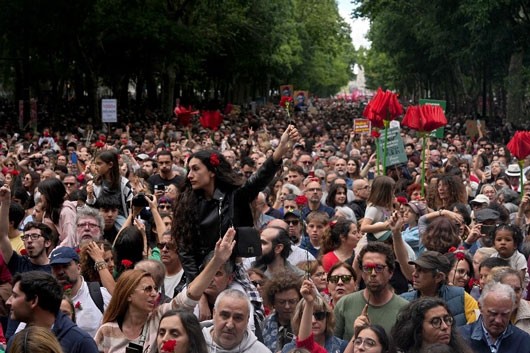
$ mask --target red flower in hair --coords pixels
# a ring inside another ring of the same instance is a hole
[[[20,251],[20,255],[25,256],[28,254],[26,249],[21,249]]]
[[[217,153],[212,153],[210,156],[210,164],[213,166],[218,166],[220,163],[219,158]]]
[[[448,253],[451,253],[456,251],[457,250],[456,247],[452,246],[454,247],[452,247],[448,249]]]
[[[396,198],[397,202],[401,204],[406,204],[408,201],[406,197],[400,196]]]
[[[14,176],[19,175],[19,172],[15,169],[14,169],[9,172],[9,173]]]
[[[133,264],[132,261],[125,259],[121,261],[122,266],[124,266],[126,268],[130,268],[132,265]]]
[[[125,139],[123,139],[122,142],[122,144],[127,144],[128,141]]]
[[[174,352],[174,351],[176,344],[176,340],[167,340],[162,347],[162,352]]]
[[[465,258],[465,254],[462,252],[456,252],[455,257],[459,260],[464,260]]]
[[[297,205],[305,205],[308,201],[307,197],[305,195],[301,195],[296,197],[295,201]]]
[[[76,253],[80,253],[82,251],[78,248],[76,249],[75,250]]]
[[[380,132],[376,130],[372,130],[371,135],[375,138],[379,138],[381,136]]]
[[[104,147],[104,143],[100,141],[96,142],[94,144],[95,147],[100,148]]]

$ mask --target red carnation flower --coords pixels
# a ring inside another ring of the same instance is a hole
[[[305,195],[301,195],[296,197],[295,201],[297,205],[305,205],[308,201],[307,197]]]
[[[100,148],[104,147],[104,143],[100,141],[96,142],[94,144],[95,147]]]
[[[28,254],[26,249],[21,249],[20,251],[20,255],[25,256]]]
[[[465,254],[462,252],[456,252],[455,257],[459,260],[464,260],[465,258]]]
[[[74,308],[78,310],[82,310],[83,309],[81,304],[79,300],[74,306]]]
[[[452,246],[454,247],[452,247],[448,249],[448,253],[451,253],[456,251],[457,250],[456,247]]]
[[[75,250],[76,253],[80,253],[82,251],[78,248],[76,249]]]
[[[468,288],[473,288],[475,286],[479,286],[480,284],[479,280],[472,278],[471,277],[468,283]]]
[[[71,289],[73,286],[70,284],[63,286],[63,288],[65,291]]]
[[[334,227],[337,223],[337,221],[335,220],[330,222],[330,227]]]
[[[212,153],[210,156],[210,164],[213,166],[218,166],[220,163],[217,153]]]
[[[99,140],[103,142],[107,141],[106,140],[106,136],[104,135],[100,135]]]
[[[516,131],[515,135],[514,135],[507,145],[507,147],[510,152],[514,156],[519,160],[524,160],[530,153],[530,131]]]
[[[380,132],[376,130],[372,130],[371,135],[375,138],[379,138],[381,136]]]
[[[44,134],[45,137],[49,137],[50,135],[48,131],[45,131]]]
[[[176,340],[169,340],[165,342],[162,347],[162,352],[174,352],[174,351],[176,344]]]
[[[19,174],[18,170],[14,169],[9,172],[9,173],[14,176],[19,175]]]
[[[281,100],[280,101],[280,106],[283,107],[288,107],[291,103],[293,100],[293,98],[288,96],[282,96]]]
[[[122,266],[124,266],[126,268],[130,268],[132,265],[133,264],[132,261],[125,259],[121,261]]]

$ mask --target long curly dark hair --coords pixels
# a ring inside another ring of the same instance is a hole
[[[440,176],[437,181],[436,186],[437,187],[442,183],[448,187],[448,193],[450,197],[445,203],[440,199],[439,194],[437,190],[432,190],[435,192],[434,197],[434,205],[428,205],[433,209],[437,210],[441,208],[446,208],[455,203],[467,203],[467,193],[464,185],[461,180],[454,176],[446,175]]]
[[[198,207],[199,203],[199,197],[203,192],[203,190],[193,190],[190,182],[188,178],[180,185],[173,217],[172,232],[172,236],[180,246],[192,246],[194,235],[198,234],[197,227],[197,222],[194,221],[199,213]],[[214,187],[224,191],[228,191],[233,190],[242,185],[242,180],[233,170],[231,166],[220,152],[215,150],[201,150],[191,155],[188,159],[187,164],[194,158],[199,159],[206,167],[210,171],[214,173]],[[215,154],[219,163],[216,165],[212,165],[211,158]]]
[[[422,237],[423,244],[427,250],[437,251],[443,254],[447,253],[451,247],[458,247],[461,241],[461,240],[458,234],[458,228],[454,222],[445,216],[441,216],[436,218],[429,223],[425,232]]]
[[[423,343],[423,322],[426,314],[429,310],[440,306],[446,309],[450,316],[452,314],[446,302],[442,299],[429,297],[422,297],[410,303],[401,309],[397,316],[395,324],[391,331],[391,335],[397,347],[403,351],[410,353],[419,353]],[[464,353],[472,352],[467,346],[457,331],[456,324],[454,319],[451,328],[450,340],[449,345],[455,352]]]

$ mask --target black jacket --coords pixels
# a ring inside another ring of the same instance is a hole
[[[346,205],[351,208],[353,211],[357,220],[358,221],[363,218],[364,218],[366,207],[366,201],[358,199],[357,199]]]
[[[240,187],[230,190],[215,189],[212,199],[208,200],[202,196],[202,192],[198,196],[197,212],[191,217],[190,222],[195,222],[199,234],[194,234],[192,248],[179,246],[179,257],[189,284],[199,273],[199,267],[207,254],[213,250],[218,239],[224,235],[230,226],[239,227],[253,227],[253,219],[250,204],[256,197],[272,180],[275,174],[281,166],[281,163],[275,163],[271,157],[265,161],[259,170],[255,173]],[[233,204],[233,212],[231,210]]]

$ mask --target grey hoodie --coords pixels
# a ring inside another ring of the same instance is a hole
[[[254,353],[272,353],[265,345],[258,341],[257,337],[254,334],[248,327],[246,332],[240,344],[231,349],[225,349],[223,348],[213,341],[213,339],[211,335],[211,331],[213,327],[213,321],[209,320],[211,321],[201,322],[201,326],[203,326],[203,330],[202,330],[207,346],[209,353],[247,353],[245,352]]]

